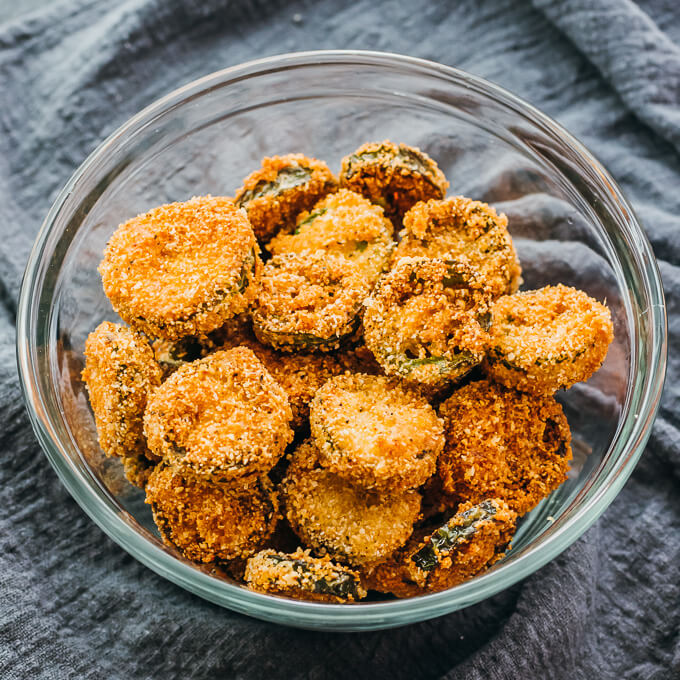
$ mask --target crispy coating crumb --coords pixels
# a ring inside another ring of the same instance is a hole
[[[288,253],[275,256],[267,262],[263,273],[261,289],[252,318],[255,332],[259,341],[285,351],[312,350],[330,351],[352,336],[360,326],[360,314],[364,301],[370,292],[370,285],[356,265],[342,256],[320,251],[301,253]]]
[[[490,297],[489,291],[478,272],[463,261],[447,261],[436,259],[403,257],[379,282],[370,298],[365,302],[364,337],[367,346],[388,375],[395,375],[409,382],[439,388],[458,379],[483,360],[489,343],[489,337],[485,328],[488,321]]]
[[[572,453],[570,445],[571,432],[561,407],[551,396],[538,397],[522,393],[482,380],[468,385],[456,391],[440,408],[440,415],[445,419],[446,445],[438,460],[438,470],[445,492],[459,496],[461,500],[477,502],[490,497],[501,499],[522,516],[566,480]]]
[[[89,393],[101,448],[109,456],[138,458],[142,456],[154,459],[154,455],[148,450],[143,430],[143,416],[149,394],[161,381],[161,370],[146,339],[140,334],[129,328],[104,321],[88,336],[85,347],[86,361],[82,376]]]
[[[264,474],[274,466],[294,436],[289,424],[292,414],[285,391],[278,385],[251,350],[241,347],[216,352],[198,361],[183,365],[156,390],[149,401],[144,419],[144,425],[149,447],[177,470],[218,481],[226,481]]]
[[[434,530],[424,530],[410,540],[406,547],[392,559],[365,571],[364,582],[367,588],[384,592],[389,592],[401,598],[445,590],[473,577],[501,558],[507,549],[516,524],[517,516],[501,499],[486,499],[478,504],[468,503],[461,505],[455,515],[442,526]]]
[[[312,435],[319,449],[321,465],[358,486],[383,492],[404,490],[420,486],[434,473],[437,458],[444,444],[442,423],[431,406],[422,397],[385,377],[356,374],[339,376],[328,381],[318,392],[311,405],[310,422]]]
[[[209,332],[219,327],[230,317],[244,311],[255,297],[261,267],[256,240],[245,213],[237,208],[231,198],[206,196],[195,197],[188,201],[160,206],[119,226],[107,245],[99,269],[106,294],[116,312],[132,326],[152,337],[177,340],[185,336]]]
[[[298,599],[334,603],[351,602],[366,597],[366,591],[362,588],[358,573],[346,567],[334,564],[328,556],[317,558],[310,557],[309,550],[299,549],[291,554],[279,553],[272,550],[262,551],[248,560],[245,576],[246,582],[252,589],[267,593],[272,593]]]
[[[415,204],[403,218],[404,229],[400,232],[401,240],[393,256],[395,262],[403,256],[425,256],[433,258],[454,259],[464,256],[472,266],[478,269],[494,298],[517,290],[521,281],[521,269],[512,240],[507,229],[507,217],[503,214],[498,215],[494,209],[487,204],[460,196],[439,200],[431,200]]]
[[[231,560],[250,556],[263,546],[274,530],[278,514],[278,503],[276,495],[267,479],[251,479],[248,486],[217,484],[197,477],[179,474],[169,466],[160,463],[151,474],[146,487],[146,501],[152,508],[154,519],[165,543],[177,547],[187,559],[202,562],[212,562],[216,560]]]
[[[318,448],[308,439],[296,450],[281,487],[282,499],[289,522],[305,545],[329,554],[334,559],[354,565],[373,563],[386,560],[396,550],[405,544],[412,532],[420,513],[421,497],[417,491],[410,490],[386,494],[381,494],[354,486],[342,478],[318,465]]]
[[[589,378],[602,365],[613,337],[613,326],[609,309],[582,291],[559,284],[500,298],[492,306],[491,347],[483,368],[491,379],[504,385],[537,395],[548,395]]]
[[[383,207],[386,215],[396,223],[400,223],[405,213],[418,201],[443,198],[449,185],[445,177],[433,159],[416,147],[392,143],[387,140],[381,142],[365,143],[341,161],[340,185],[361,194],[373,202]]]
[[[254,231],[260,242],[265,243],[278,231],[291,231],[294,227],[296,215],[309,209],[321,198],[337,189],[337,181],[325,162],[299,154],[289,154],[282,156],[264,157],[261,168],[246,177],[241,188],[237,190],[235,200],[238,206],[245,208]]]
[[[361,195],[345,189],[341,189],[318,202],[308,211],[303,212],[298,216],[294,233],[278,235],[271,240],[267,247],[272,254],[277,254],[289,252],[302,253],[308,251],[321,250],[342,255],[353,261],[365,275],[372,285],[387,267],[393,244],[392,237],[393,225],[384,215],[382,208],[373,204]]]

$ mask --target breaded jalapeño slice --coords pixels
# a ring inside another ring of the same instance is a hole
[[[449,184],[434,160],[418,148],[386,141],[366,143],[342,160],[340,179],[340,185],[363,195],[371,201],[383,207],[386,215],[399,224],[403,216],[416,202],[431,199],[440,199],[444,197]]]
[[[489,343],[487,330],[490,296],[489,291],[478,272],[462,261],[406,257],[399,260],[391,271],[381,279],[365,304],[364,325],[364,341],[388,375],[397,376],[411,383],[424,385],[436,389],[458,379],[483,360]]]
[[[508,548],[516,524],[517,516],[502,500],[490,498],[476,504],[467,503],[460,506],[455,515],[439,527],[420,530],[399,553],[389,560],[368,571],[365,581],[368,588],[384,592],[390,592],[399,597],[409,597],[430,592],[438,592],[454,586],[470,578],[484,570],[500,559]]]
[[[282,553],[271,550],[264,550],[249,559],[245,570],[245,582],[254,590],[291,597],[297,599],[325,602],[351,602],[366,597],[366,592],[361,585],[359,574],[351,569],[333,563],[328,556],[321,558],[313,558],[307,550],[298,549],[295,553]]]
[[[294,435],[289,425],[292,415],[287,396],[250,349],[239,347],[225,351],[218,351],[200,360],[180,366],[153,394],[148,403],[144,418],[144,427],[149,447],[178,471],[218,482],[225,482],[265,474],[276,464]]]
[[[252,315],[254,330],[259,341],[284,351],[314,350],[329,351],[337,348],[357,331],[361,321],[360,316],[364,301],[370,292],[370,283],[355,264],[344,256],[319,250],[303,253],[286,253],[275,256],[265,264],[260,292]]]
[[[384,215],[382,208],[373,204],[361,195],[345,189],[341,190],[329,195],[315,204],[310,211],[301,213],[296,220],[296,226],[293,234],[282,234],[275,237],[269,242],[267,249],[273,254],[321,250],[342,255],[353,261],[373,285],[382,271],[386,269],[393,246],[392,236],[393,228],[392,224]]]
[[[503,500],[513,510],[521,515],[525,514],[566,480],[572,453],[570,445],[571,435],[567,420],[559,403],[551,396],[536,396],[519,392],[485,380],[478,380],[458,389],[438,408],[445,425],[446,444],[438,460],[438,474],[445,492],[459,498],[475,502],[491,497]]]
[[[334,559],[354,565],[376,563],[388,558],[409,539],[420,513],[421,497],[415,489],[386,493],[370,491],[355,485],[319,465],[317,448],[311,440],[307,440],[296,449],[280,489],[287,519],[304,544],[318,551],[326,552]]]
[[[245,209],[254,231],[260,242],[265,243],[278,231],[291,231],[297,214],[309,209],[321,198],[337,188],[337,182],[327,165],[322,161],[299,154],[290,154],[282,156],[265,157],[260,168],[244,179],[243,186],[237,190],[235,198],[237,205]]]
[[[119,226],[109,241],[99,268],[105,292],[115,310],[127,323],[151,337],[174,341],[186,336],[207,333],[223,325],[227,319],[244,311],[255,296],[261,266],[256,238],[245,214],[230,198],[203,196],[184,202],[160,206]]]
[[[579,290],[559,284],[500,298],[491,309],[490,350],[484,364],[484,370],[490,378],[506,386],[536,395],[548,395],[589,378],[602,365],[613,337],[613,326],[610,311],[606,306]]]
[[[404,229],[400,232],[401,240],[393,256],[394,261],[405,256],[423,256],[446,259],[455,259],[462,256],[478,270],[494,297],[515,292],[521,280],[521,269],[513,243],[507,228],[507,218],[503,213],[499,214],[489,205],[460,196],[439,200],[431,200],[415,204],[403,218]]]
[[[429,403],[418,394],[385,377],[360,374],[348,375],[331,378],[318,392],[311,405],[310,412],[311,433],[319,450],[319,461],[322,466],[360,487],[384,492],[415,488],[424,483],[434,472],[437,458],[444,445],[443,424]]]
[[[177,547],[187,559],[199,562],[212,562],[216,560],[229,560],[248,557],[261,548],[274,531],[278,517],[278,501],[271,484],[266,477],[249,479],[247,484],[219,484],[190,475],[180,474],[162,462],[151,474],[146,485],[146,503],[151,506],[155,522],[165,543]]]
[[[100,445],[106,455],[134,459],[148,458],[159,460],[148,450],[143,430],[143,416],[150,393],[161,383],[161,369],[146,338],[141,334],[127,327],[103,321],[87,338],[85,346],[86,361],[82,376],[87,387],[94,416]]]

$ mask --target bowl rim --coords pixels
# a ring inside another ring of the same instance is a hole
[[[665,379],[666,357],[666,316],[662,284],[653,251],[636,215],[611,175],[574,136],[529,103],[489,81],[456,68],[423,59],[386,52],[355,50],[323,50],[281,54],[254,60],[219,70],[190,82],[149,104],[105,139],[75,171],[53,203],[41,227],[27,261],[17,309],[17,359],[21,387],[32,427],[42,448],[67,490],[91,519],[127,552],[163,577],[204,598],[228,608],[260,618],[296,626],[340,631],[387,628],[434,617],[475,603],[525,578],[562,552],[592,525],[617,495],[634,468],[651,433]],[[618,464],[608,471],[596,493],[539,544],[514,561],[443,592],[408,599],[351,606],[293,600],[262,594],[209,576],[148,540],[124,520],[125,512],[93,491],[86,477],[69,463],[66,452],[41,404],[39,378],[26,337],[31,339],[34,319],[30,313],[45,248],[57,216],[81,179],[120,139],[175,106],[213,87],[224,87],[243,78],[292,67],[331,64],[401,67],[454,80],[521,112],[535,124],[542,125],[588,163],[607,185],[639,250],[635,258],[650,307],[651,350],[638,412],[625,414],[619,424],[617,435],[626,421],[631,426],[626,443],[621,443]]]

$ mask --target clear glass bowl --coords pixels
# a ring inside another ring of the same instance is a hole
[[[662,287],[652,251],[631,209],[609,174],[575,138],[533,107],[486,81],[435,63],[384,53],[338,51],[291,54],[252,62],[212,74],[175,91],[135,116],[100,146],[72,177],[51,208],[30,256],[21,293],[17,326],[18,361],[27,406],[38,438],[64,484],[90,517],[129,553],[166,578],[215,603],[260,618],[296,626],[330,630],[365,630],[391,627],[435,617],[482,600],[532,573],[575,541],[607,507],[630,474],[645,445],[656,412],[665,374],[666,330]],[[573,431],[575,456],[569,480],[523,520],[510,553],[487,573],[447,591],[406,600],[339,605],[304,602],[255,593],[201,570],[162,545],[141,492],[125,482],[119,462],[104,458],[98,446],[92,415],[80,376],[86,335],[102,320],[116,318],[103,292],[97,269],[105,243],[119,223],[158,204],[207,193],[231,195],[263,156],[297,151],[324,159],[336,170],[342,157],[366,141],[388,139],[419,146],[434,156],[451,182],[453,192],[488,201],[507,213],[524,269],[525,289],[562,281],[608,302],[615,322],[615,337],[603,368],[588,382],[559,395]]]

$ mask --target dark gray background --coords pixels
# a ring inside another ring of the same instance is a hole
[[[372,678],[680,678],[680,384],[680,11],[675,0],[646,0],[638,5],[624,0],[397,2],[362,0],[355,2],[165,2],[158,0],[40,2],[0,2],[0,51],[0,451],[0,677],[5,678]],[[608,511],[578,542],[529,579],[481,604],[431,622],[386,632],[338,635],[299,631],[261,623],[208,604],[156,576],[114,545],[80,510],[64,490],[34,440],[21,401],[15,368],[13,319],[22,271],[34,236],[57,191],[97,143],[139,109],[179,85],[208,72],[260,56],[298,49],[359,48],[401,52],[461,67],[509,88],[564,124],[602,160],[622,186],[644,222],[660,262],[670,316],[669,376],[659,416],[642,462]]]

